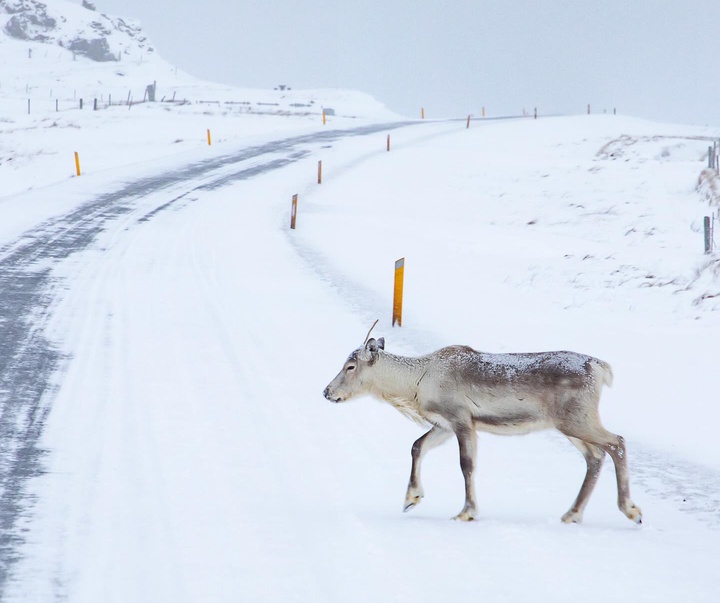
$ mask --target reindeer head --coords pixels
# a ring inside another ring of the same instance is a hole
[[[324,397],[333,402],[343,402],[355,396],[368,393],[372,381],[371,376],[372,368],[379,356],[379,351],[384,349],[384,338],[370,339],[361,347],[352,352],[346,361],[342,369],[326,388],[323,393]]]

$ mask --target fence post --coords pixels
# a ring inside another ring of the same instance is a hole
[[[96,111],[97,111],[98,106],[98,102],[96,97],[94,100],[94,105],[93,110]]]
[[[81,111],[83,108],[83,99],[81,98],[79,102],[79,107]]]
[[[291,221],[291,229],[296,229],[297,204],[298,200],[298,195],[294,194],[292,197]]]
[[[318,180],[317,178],[318,184],[322,184],[322,160],[319,160],[318,163]]]
[[[536,106],[534,109],[534,119],[537,119],[538,115],[537,108]]]
[[[28,109],[28,115],[30,115],[31,111],[31,99],[28,99],[27,103]]]
[[[389,135],[388,133],[387,138],[386,148],[389,153],[390,149],[390,133]]]
[[[711,253],[713,244],[712,237],[712,232],[710,218],[709,216],[704,216],[704,253],[707,254]]]
[[[714,166],[713,153],[713,148],[712,146],[708,146],[708,168],[713,168]]]
[[[425,116],[424,107],[421,107],[421,119],[425,120]]]
[[[466,129],[469,129],[471,117],[472,116],[468,115],[467,120]]]
[[[394,283],[393,309],[392,324],[393,328],[397,321],[398,326],[402,326],[402,312],[403,296],[404,274],[404,266],[405,258],[401,258],[395,262]]]

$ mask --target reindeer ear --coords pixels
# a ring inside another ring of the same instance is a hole
[[[385,345],[385,341],[383,337],[379,338],[378,337],[377,344],[378,349],[383,350],[384,350]]]
[[[378,347],[378,343],[373,337],[366,342],[365,349],[370,352],[373,353],[377,352]]]

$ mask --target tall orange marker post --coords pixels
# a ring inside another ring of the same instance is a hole
[[[486,115],[485,108],[483,105],[482,110],[482,117],[484,118]]]
[[[421,119],[425,120],[425,115],[424,108],[421,108]]]
[[[78,152],[75,152],[74,155],[75,159],[76,171],[77,176],[81,176],[81,172],[79,156]]]
[[[209,147],[212,143],[211,134],[210,129],[207,129],[207,143]]]
[[[294,194],[292,198],[291,221],[291,229],[296,229],[297,204],[298,200],[298,195]]]
[[[403,294],[404,272],[404,266],[405,258],[401,258],[395,262],[394,291],[392,325],[394,327],[397,321],[398,326],[402,326],[402,314]]]
[[[326,125],[326,114],[325,110],[323,110],[322,115],[322,121],[323,125]]]
[[[318,184],[322,184],[322,160],[319,160],[318,163]]]

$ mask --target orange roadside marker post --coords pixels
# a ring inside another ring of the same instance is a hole
[[[297,204],[298,200],[298,195],[294,194],[292,198],[291,221],[291,229],[296,229]]]
[[[404,283],[404,268],[405,258],[400,258],[395,263],[394,291],[392,325],[394,327],[397,321],[398,326],[402,326],[403,287]]]

